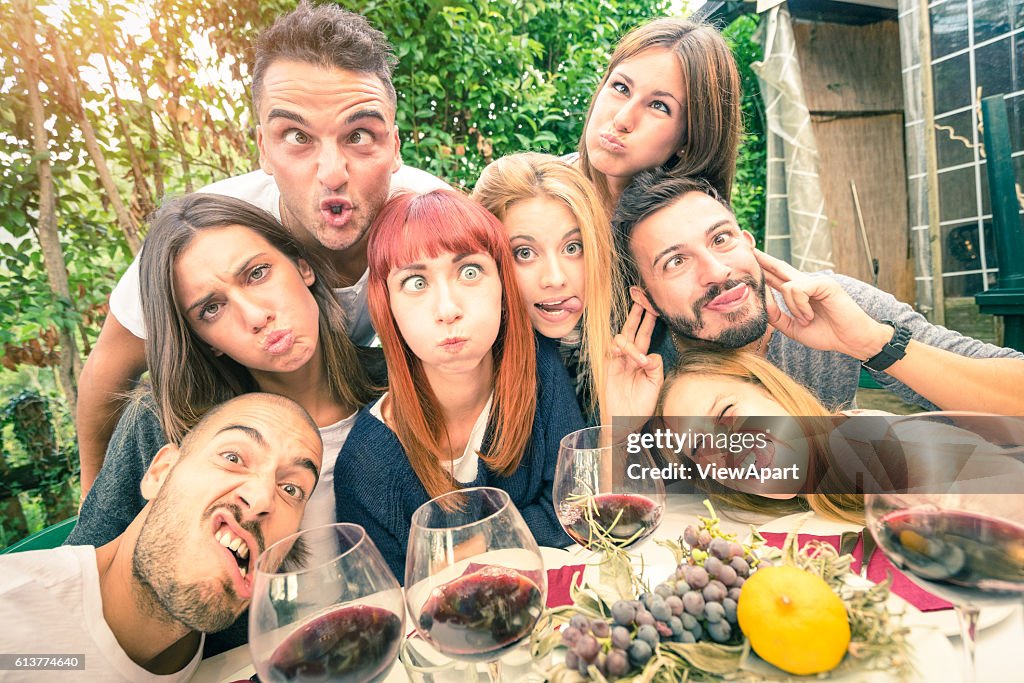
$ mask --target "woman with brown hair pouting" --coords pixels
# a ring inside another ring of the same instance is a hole
[[[312,256],[272,215],[242,200],[206,193],[194,193],[167,202],[153,220],[141,258],[141,291],[146,328],[152,331],[146,345],[151,388],[137,391],[117,427],[99,476],[84,502],[77,525],[69,539],[69,543],[101,545],[118,536],[144,505],[138,484],[158,449],[169,441],[177,444],[210,408],[244,393],[259,391],[288,396],[305,408],[320,428],[324,451],[320,482],[306,507],[302,528],[334,522],[333,464],[359,409],[373,394],[355,347],[345,333],[345,315],[329,286],[317,274]],[[224,466],[243,467],[234,457],[228,457]],[[289,492],[282,491],[282,499],[290,504]],[[312,549],[315,556],[330,549]]]
[[[673,18],[663,18],[636,27],[621,39],[591,102],[575,163],[594,184],[607,210],[611,214],[622,191],[639,171],[659,167],[681,175],[703,176],[726,198],[730,197],[741,127],[741,86],[735,61],[721,34],[711,26]]]

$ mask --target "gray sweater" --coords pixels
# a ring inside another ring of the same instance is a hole
[[[76,526],[64,544],[101,546],[111,541],[124,531],[146,504],[139,485],[159,449],[168,442],[161,428],[151,396],[147,396],[131,402],[119,421],[107,449],[103,467],[83,503]]]
[[[781,333],[772,334],[766,353],[767,360],[809,389],[826,406],[832,409],[853,408],[859,381],[861,364],[859,360],[838,352],[811,349]],[[982,358],[1011,358],[1024,359],[1024,354],[1009,348],[1003,348],[965,336],[960,333],[932,323],[906,303],[898,301],[894,296],[859,280],[839,274],[824,271],[813,275],[835,279],[861,308],[875,320],[892,320],[909,328],[915,341],[967,357]],[[938,410],[936,406],[886,373],[869,371],[880,385],[906,402],[931,410]],[[672,367],[678,362],[678,352],[670,342],[670,335],[666,334],[655,347],[663,356],[667,369]],[[778,294],[777,300],[781,308],[786,309],[783,298]]]

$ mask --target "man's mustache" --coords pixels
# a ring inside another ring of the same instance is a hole
[[[694,312],[698,313],[708,304],[724,292],[741,284],[746,284],[756,293],[761,290],[761,285],[750,275],[740,279],[732,279],[728,280],[723,283],[716,283],[709,285],[704,294],[694,303],[693,308]]]

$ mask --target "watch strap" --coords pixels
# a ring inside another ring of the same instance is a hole
[[[882,320],[881,322],[894,328],[894,334],[891,340],[884,345],[878,354],[862,362],[862,366],[873,371],[880,372],[885,370],[905,356],[907,345],[912,337],[909,328],[890,320]]]

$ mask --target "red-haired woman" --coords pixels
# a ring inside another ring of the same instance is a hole
[[[389,374],[389,392],[359,413],[335,468],[337,520],[357,522],[365,527],[397,576],[404,576],[405,554],[412,512],[428,499],[464,486],[497,486],[510,494],[540,545],[564,546],[570,543],[554,515],[551,493],[559,440],[584,425],[572,386],[555,348],[537,343],[517,285],[510,245],[503,224],[471,199],[452,191],[435,191],[425,195],[398,195],[383,208],[370,232],[367,248],[369,265],[368,299],[372,321],[383,346]]]

